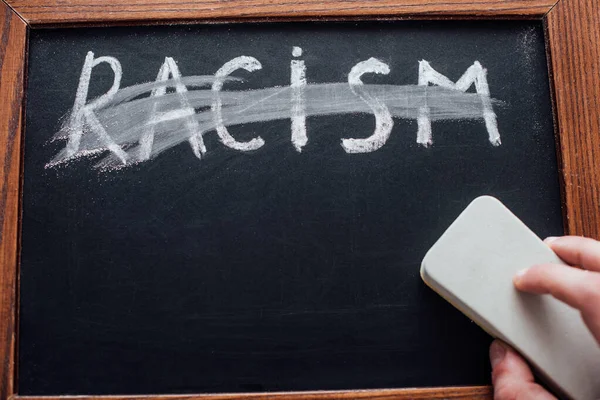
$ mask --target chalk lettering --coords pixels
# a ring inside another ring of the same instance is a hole
[[[252,73],[262,68],[261,62],[250,56],[239,56],[225,63],[215,74],[183,77],[173,57],[166,57],[154,81],[121,88],[121,65],[116,58],[108,56],[95,58],[92,51],[85,58],[73,107],[54,140],[67,140],[66,145],[45,167],[52,167],[80,157],[106,153],[97,159],[96,168],[115,169],[150,160],[172,147],[187,141],[196,157],[203,158],[208,150],[202,136],[214,130],[224,146],[244,152],[257,151],[266,144],[259,135],[248,141],[240,141],[231,136],[226,126],[287,119],[291,121],[291,145],[300,154],[308,141],[306,118],[310,116],[323,116],[355,113],[374,114],[376,127],[369,137],[342,138],[341,146],[346,153],[357,154],[377,151],[387,143],[394,126],[393,118],[414,119],[418,123],[417,143],[426,147],[432,145],[431,122],[441,120],[484,120],[489,142],[496,147],[501,143],[497,119],[493,107],[502,103],[491,98],[486,71],[476,60],[455,83],[432,68],[428,61],[419,62],[418,85],[378,84],[364,84],[363,74],[389,75],[391,67],[375,58],[359,62],[349,71],[347,82],[323,83],[307,83],[305,66],[301,47],[292,48],[289,86],[239,91],[222,91],[225,82],[241,80],[230,75],[240,68]],[[113,85],[106,93],[88,102],[88,93],[93,67],[106,62],[114,73]],[[476,93],[466,93],[474,84]],[[175,93],[167,93],[168,87],[175,88]]]
[[[103,126],[98,120],[93,111],[102,107],[109,103],[112,98],[119,90],[122,73],[121,65],[116,58],[107,56],[95,58],[92,51],[87,53],[77,89],[74,105],[72,109],[69,124],[70,131],[68,136],[68,140],[65,151],[65,157],[68,158],[75,156],[80,148],[80,143],[85,129],[89,128],[99,137],[100,141],[124,163],[126,163],[128,156],[110,137]],[[109,64],[114,74],[113,83],[109,91],[86,105],[90,81],[93,68],[102,63]]]
[[[145,161],[150,159],[154,140],[155,126],[159,123],[181,118],[185,118],[185,126],[189,133],[189,142],[193,152],[197,158],[201,159],[206,150],[199,125],[194,116],[194,110],[190,105],[186,95],[187,91],[186,87],[181,81],[181,74],[173,58],[167,56],[159,71],[155,82],[167,82],[172,75],[173,80],[170,84],[175,87],[176,93],[178,93],[181,104],[181,108],[168,112],[157,114],[157,103],[153,103],[150,117],[151,119],[147,130],[140,139],[139,148],[139,161]],[[162,85],[153,89],[151,93],[151,97],[156,97],[165,96],[167,89],[167,85]]]
[[[307,84],[306,77],[306,68],[303,60],[291,60],[291,104],[292,108],[291,113],[292,144],[299,153],[308,141],[306,129],[306,121],[305,98],[304,91]],[[294,47],[292,53],[294,57],[300,57],[302,54],[302,49],[299,47]]]
[[[223,85],[224,79],[235,70],[240,69],[244,69],[249,72],[255,71],[262,68],[260,62],[253,57],[244,56],[240,56],[224,64],[215,74],[215,81],[212,86],[212,90],[215,95],[215,99],[212,105],[212,110],[214,114],[215,126],[217,133],[223,144],[231,148],[242,151],[256,150],[264,145],[264,140],[259,137],[254,138],[247,142],[240,142],[234,139],[229,133],[223,122],[222,111],[222,102],[219,93]]]
[[[384,145],[389,137],[393,127],[393,122],[392,117],[386,105],[381,101],[367,92],[363,90],[361,76],[366,73],[389,74],[390,70],[388,65],[374,58],[371,58],[355,65],[350,72],[348,76],[348,82],[353,92],[367,103],[373,111],[376,121],[376,126],[373,135],[365,139],[342,139],[342,146],[347,153],[364,153],[376,151]]]
[[[419,71],[418,84],[422,86],[428,86],[430,83],[436,85],[451,89],[459,90],[463,92],[467,91],[471,85],[475,84],[476,92],[480,95],[483,108],[483,116],[489,136],[489,141],[495,146],[500,145],[501,141],[497,125],[496,115],[493,111],[487,79],[487,72],[477,60],[461,77],[455,84],[446,77],[433,69],[428,61],[422,60],[419,64]],[[426,147],[432,145],[432,137],[430,108],[426,104],[421,107],[419,112],[417,142]]]

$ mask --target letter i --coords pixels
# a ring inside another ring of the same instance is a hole
[[[307,83],[306,78],[306,68],[303,60],[291,60],[291,119],[292,143],[297,151],[301,152],[308,140],[306,130],[306,120],[305,97],[304,89]],[[296,58],[302,56],[302,48],[294,46],[291,54]]]

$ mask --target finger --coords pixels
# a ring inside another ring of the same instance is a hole
[[[600,242],[593,239],[576,236],[565,236],[557,238],[549,238],[545,241],[555,253],[564,261],[569,264],[580,266],[585,269],[593,271],[600,272]]]
[[[517,288],[522,291],[539,294],[549,294],[573,307],[583,311],[587,309],[594,309],[600,307],[600,274],[563,265],[555,264],[541,264],[526,269],[519,272],[514,278],[514,283]]]
[[[538,384],[535,383],[533,375],[527,363],[513,350],[508,346],[496,339],[490,347],[490,359],[492,366],[492,378],[494,389],[494,400],[512,400],[517,399],[522,400],[537,399],[546,400],[555,398]]]
[[[561,301],[577,309],[581,312],[584,321],[596,339],[600,344],[600,273],[583,270],[563,265],[553,264],[543,264],[534,266],[518,273],[514,279],[515,286],[522,291],[539,294],[549,294]]]

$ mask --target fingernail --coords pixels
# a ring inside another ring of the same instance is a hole
[[[550,237],[546,237],[548,238],[544,239],[544,242],[549,245],[550,244],[557,239],[558,239],[558,237],[554,237],[552,236]]]
[[[495,368],[504,358],[506,354],[506,348],[500,344],[496,339],[491,345],[490,348],[489,355],[492,368]]]
[[[528,269],[528,267],[517,272],[513,278],[513,283],[516,285],[518,285],[523,277],[526,273]]]

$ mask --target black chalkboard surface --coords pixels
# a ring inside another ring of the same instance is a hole
[[[250,24],[32,30],[30,35],[24,166],[20,292],[19,393],[24,395],[231,392],[438,386],[490,383],[487,350],[491,338],[421,283],[418,267],[426,251],[467,204],[484,193],[498,197],[540,236],[563,233],[563,226],[542,22],[396,22]],[[109,91],[121,69],[120,91],[93,104],[93,99]]]

